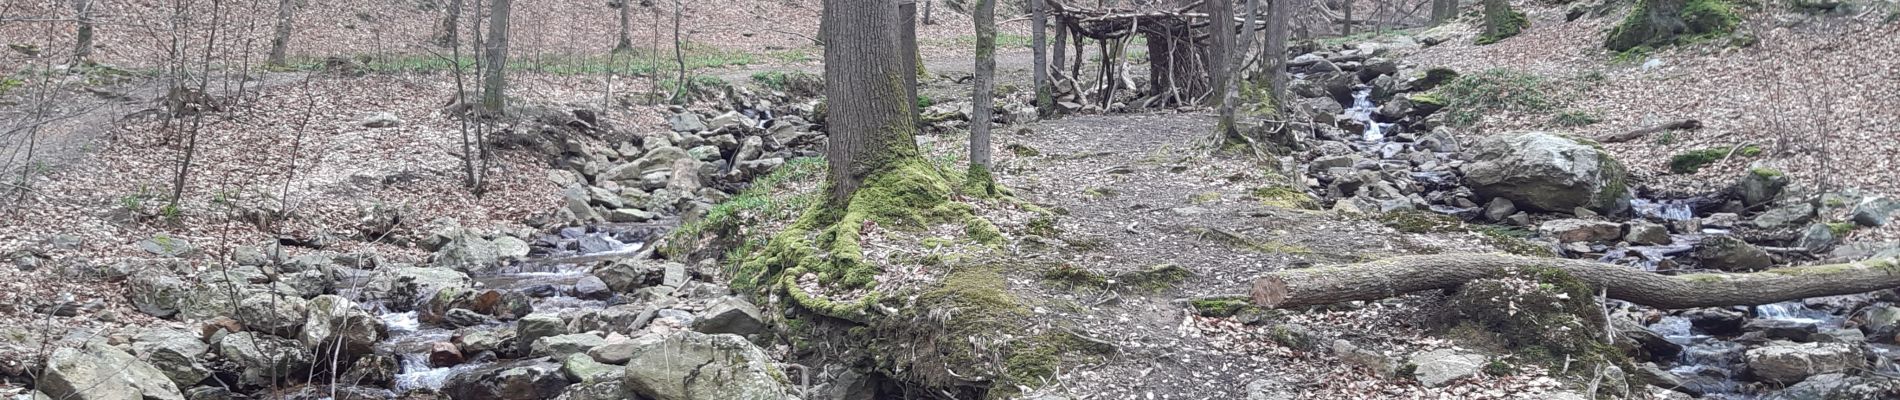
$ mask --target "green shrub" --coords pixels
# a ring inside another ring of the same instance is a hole
[[[1675,155],[1670,160],[1670,168],[1672,172],[1682,174],[1698,172],[1704,166],[1723,160],[1733,154],[1748,157],[1754,157],[1760,155],[1762,151],[1757,145],[1746,145],[1739,147],[1724,147],[1697,149]]]

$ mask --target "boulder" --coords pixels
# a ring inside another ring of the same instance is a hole
[[[1805,202],[1794,202],[1778,207],[1772,208],[1758,215],[1753,221],[1754,225],[1763,229],[1776,229],[1793,226],[1806,221],[1814,215],[1815,209],[1811,203]]]
[[[653,149],[640,158],[633,161],[615,166],[597,176],[597,181],[629,181],[638,182],[643,176],[659,172],[669,173],[677,161],[693,159],[692,155],[685,150],[675,146],[667,146]]]
[[[1900,398],[1900,380],[1881,376],[1861,377],[1838,373],[1830,373],[1810,376],[1799,383],[1788,387],[1776,393],[1773,398],[1782,399],[1818,399],[1841,400],[1880,400]]]
[[[171,378],[153,365],[130,354],[101,342],[91,342],[80,348],[59,348],[47,359],[42,376],[35,388],[53,398],[77,400],[185,400],[183,394]]]
[[[1511,200],[1501,197],[1494,197],[1487,203],[1482,212],[1482,214],[1486,220],[1496,222],[1504,222],[1512,215],[1517,214],[1517,209],[1515,205]]]
[[[1627,223],[1627,233],[1623,239],[1633,244],[1640,245],[1667,245],[1673,243],[1673,239],[1670,235],[1666,226],[1639,220]]]
[[[134,338],[131,348],[136,356],[143,359],[170,379],[178,387],[192,387],[210,375],[212,371],[200,361],[200,357],[209,351],[209,346],[200,340],[200,335],[181,330],[162,328],[152,328],[144,331]]]
[[[590,349],[585,353],[596,361],[602,363],[614,365],[624,365],[635,356],[635,352],[640,349],[634,342],[628,341],[622,341],[607,344]]]
[[[137,242],[137,247],[149,253],[163,257],[184,257],[193,254],[196,248],[188,241],[162,234]]]
[[[557,315],[551,314],[531,314],[520,319],[516,326],[516,342],[520,349],[530,349],[540,339],[544,337],[563,335],[568,333],[565,322]]]
[[[633,393],[658,400],[782,400],[790,394],[781,380],[784,374],[775,367],[772,360],[763,351],[740,336],[727,334],[709,335],[688,330],[667,335],[645,336],[634,340],[636,350],[624,369],[624,385]]]
[[[571,354],[584,353],[591,349],[605,344],[605,339],[593,333],[575,333],[569,334],[540,337],[532,342],[530,349],[530,356],[552,356],[558,359]]]
[[[453,269],[414,267],[380,268],[371,274],[365,286],[365,292],[380,300],[385,304],[399,311],[406,311],[424,297],[449,289],[467,290],[473,283],[467,274]]]
[[[1900,203],[1886,197],[1875,196],[1867,199],[1856,205],[1851,214],[1852,221],[1859,225],[1867,227],[1878,227],[1886,225],[1890,220],[1891,216],[1896,210],[1900,210]]]
[[[615,366],[598,362],[586,354],[578,353],[572,353],[563,358],[561,371],[568,380],[574,382],[590,383],[604,381],[620,381],[624,370]]]
[[[172,275],[160,273],[147,273],[128,276],[126,291],[131,304],[139,311],[158,318],[168,318],[177,314],[187,301],[192,290],[192,286]]]
[[[1796,343],[1779,342],[1748,350],[1744,353],[1747,364],[1758,379],[1779,384],[1792,384],[1818,374],[1842,373],[1863,368],[1865,364],[1860,346],[1843,343]]]
[[[367,115],[358,121],[358,125],[368,128],[381,128],[396,127],[401,125],[403,121],[393,113],[387,112],[378,112]]]
[[[445,342],[430,343],[428,356],[429,366],[436,368],[443,368],[450,367],[462,364],[466,359],[465,355],[459,347],[453,343]]]
[[[581,278],[575,283],[573,293],[574,297],[592,300],[605,300],[612,297],[614,293],[603,280],[596,276],[589,275]]]
[[[307,301],[300,297],[264,292],[258,292],[245,297],[239,304],[237,316],[250,329],[282,336],[295,336],[304,323],[306,306]]]
[[[763,320],[763,313],[754,305],[742,299],[735,297],[724,297],[710,304],[693,323],[693,329],[701,333],[714,334],[728,333],[742,335],[749,335],[763,332],[767,330],[768,326]]]
[[[443,246],[434,253],[432,265],[439,268],[445,268],[468,272],[474,274],[491,273],[500,268],[503,258],[501,253],[502,249],[494,242],[473,234],[464,234]]]
[[[1691,255],[1706,267],[1730,271],[1750,271],[1763,269],[1773,266],[1774,262],[1767,252],[1736,237],[1723,235],[1710,237],[1702,241]]]
[[[1774,170],[1758,167],[1741,177],[1734,187],[1734,194],[1742,199],[1744,206],[1751,207],[1771,202],[1779,196],[1789,183],[1789,179],[1786,175]]]
[[[372,354],[377,343],[388,337],[387,330],[382,320],[362,309],[354,302],[336,295],[323,295],[311,299],[307,305],[307,312],[300,338],[305,347],[323,356],[336,355],[338,364],[347,364],[362,356]]]
[[[312,354],[296,341],[254,332],[241,332],[224,336],[218,343],[217,350],[219,355],[236,365],[240,384],[246,387],[260,388],[287,383],[304,378],[313,361]]]
[[[1410,361],[1415,367],[1413,374],[1419,383],[1428,387],[1441,387],[1458,380],[1477,376],[1488,361],[1484,355],[1459,352],[1452,349],[1437,349],[1413,355]]]
[[[677,113],[667,118],[670,127],[674,132],[687,133],[692,133],[707,130],[707,125],[703,123],[697,114],[689,111]]]
[[[1538,227],[1539,235],[1555,239],[1562,243],[1577,242],[1595,242],[1615,240],[1623,236],[1622,226],[1616,223],[1596,220],[1572,219],[1559,219],[1545,222]]]
[[[546,399],[558,396],[570,383],[560,371],[560,367],[554,363],[542,361],[519,361],[495,364],[455,375],[445,382],[442,392],[454,400],[489,400]]]
[[[657,285],[662,282],[664,271],[663,264],[647,260],[627,259],[620,259],[606,265],[597,267],[591,273],[600,278],[610,288],[618,292],[627,293],[645,287]]]
[[[1472,149],[1469,163],[1463,165],[1467,185],[1481,198],[1502,197],[1511,200],[1517,208],[1550,212],[1569,212],[1578,207],[1585,207],[1603,214],[1615,214],[1628,208],[1630,198],[1625,167],[1594,144],[1540,131],[1492,136],[1478,142]]]

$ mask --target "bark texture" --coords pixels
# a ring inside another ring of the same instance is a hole
[[[1242,137],[1237,125],[1236,116],[1239,101],[1239,89],[1242,79],[1228,79],[1223,88],[1224,92],[1219,111],[1219,121],[1217,125],[1217,143],[1247,143],[1246,138]],[[1246,0],[1242,35],[1238,44],[1228,58],[1222,61],[1226,63],[1226,71],[1232,71],[1237,75],[1243,70],[1246,56],[1246,49],[1250,48],[1254,36],[1256,16],[1260,0]]]
[[[1289,80],[1288,72],[1286,67],[1288,58],[1289,26],[1297,0],[1269,0],[1268,14],[1266,18],[1265,42],[1262,56],[1265,72],[1264,77],[1267,81],[1269,90],[1268,97],[1279,112],[1284,115],[1287,109],[1288,99],[1287,87]]]
[[[912,121],[921,121],[921,109],[918,101],[919,69],[921,58],[916,39],[916,2],[909,0],[899,0],[898,12],[899,23],[897,36],[904,69],[912,72],[906,74],[905,87],[905,94]]]
[[[505,107],[505,72],[507,60],[509,35],[509,23],[512,0],[492,0],[491,6],[487,40],[485,44],[484,56],[486,65],[484,70],[482,103],[484,111],[491,115],[501,115]]]
[[[993,110],[993,97],[995,68],[996,32],[994,16],[995,0],[976,0],[975,7],[972,11],[976,40],[974,67],[974,86],[972,94],[970,161],[972,169],[988,170],[991,162],[990,140]]]
[[[1050,83],[1047,53],[1047,22],[1048,14],[1043,0],[1029,0],[1031,8],[1031,34],[1033,87],[1036,95],[1036,106],[1039,113],[1047,113],[1053,111],[1053,98]]]
[[[906,99],[904,85],[916,69],[905,69],[897,37],[897,4],[884,0],[825,0],[823,9],[825,84],[829,138],[827,151],[829,198],[830,204],[847,205],[852,195],[868,176],[906,157],[915,157],[914,124],[909,110],[915,98]]]
[[[634,5],[628,0],[621,0],[618,9],[618,19],[619,25],[618,40],[613,52],[630,52],[633,48],[630,33],[630,16],[631,10]]]
[[[1472,280],[1498,276],[1509,269],[1558,268],[1584,282],[1606,290],[1608,297],[1651,307],[1665,309],[1765,304],[1814,297],[1861,293],[1900,287],[1900,262],[1891,259],[1842,264],[1793,267],[1741,274],[1662,275],[1632,268],[1592,261],[1488,254],[1455,254],[1397,257],[1359,264],[1280,271],[1267,274],[1253,281],[1252,301],[1262,307],[1283,308],[1381,299],[1419,291],[1454,288]]]
[[[83,64],[90,59],[94,45],[94,13],[93,0],[75,0],[72,4],[74,8],[77,27],[75,35],[75,43],[73,64],[77,65]]]
[[[1233,79],[1230,75],[1231,70],[1228,61],[1236,50],[1236,33],[1233,23],[1234,17],[1233,4],[1228,0],[1206,0],[1204,6],[1211,22],[1207,25],[1208,45],[1205,62],[1210,87],[1216,90],[1226,89]],[[1223,96],[1214,96],[1210,98],[1214,105],[1218,105]]]
[[[296,0],[279,0],[277,7],[272,40],[267,59],[267,64],[274,66],[287,66],[287,47],[292,31],[292,27],[296,5]]]

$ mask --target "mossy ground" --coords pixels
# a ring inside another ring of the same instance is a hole
[[[1671,172],[1681,174],[1690,174],[1698,172],[1701,168],[1728,158],[1732,155],[1750,157],[1758,156],[1763,152],[1757,145],[1745,145],[1738,147],[1724,147],[1706,148],[1688,151],[1672,156],[1669,165]]]
[[[1507,69],[1490,69],[1478,73],[1460,75],[1441,86],[1428,95],[1443,100],[1448,123],[1459,126],[1468,126],[1479,122],[1485,115],[1509,111],[1533,113],[1542,113],[1553,109],[1558,103],[1551,94],[1552,90],[1544,78],[1528,73]]]
[[[1557,268],[1533,267],[1508,272],[1500,277],[1467,282],[1444,304],[1437,324],[1447,335],[1470,345],[1506,353],[1516,360],[1543,365],[1554,371],[1568,370],[1586,380],[1597,365],[1614,365],[1631,372],[1629,358],[1602,339],[1606,324],[1592,287]]]
[[[1641,0],[1622,22],[1613,29],[1606,39],[1605,47],[1616,52],[1626,52],[1699,41],[1731,34],[1739,24],[1740,19],[1727,0]]]

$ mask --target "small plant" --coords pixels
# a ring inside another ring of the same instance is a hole
[[[1657,135],[1653,141],[1658,145],[1670,145],[1674,143],[1676,139],[1675,133],[1671,132],[1664,132]]]
[[[1757,145],[1746,145],[1739,147],[1726,147],[1698,149],[1678,154],[1672,157],[1669,165],[1672,172],[1680,174],[1692,174],[1698,172],[1701,168],[1728,158],[1731,154],[1749,157],[1759,156],[1763,151]]]
[[[1479,73],[1462,75],[1437,89],[1436,96],[1445,100],[1450,124],[1468,126],[1477,123],[1486,114],[1508,111],[1529,112],[1544,112],[1553,108],[1556,102],[1550,98],[1545,80],[1539,76],[1507,69],[1490,69]]]
[[[1556,125],[1567,127],[1575,127],[1591,125],[1600,122],[1600,118],[1590,112],[1572,110],[1563,112],[1556,115],[1553,121]]]
[[[160,209],[160,215],[166,220],[172,222],[178,222],[182,217],[183,212],[177,203],[170,203]]]
[[[934,101],[929,97],[922,94],[919,94],[916,99],[916,104],[919,109],[928,108],[934,105]]]
[[[0,76],[0,95],[4,95],[16,88],[23,86],[25,82],[21,79],[8,76]]]

